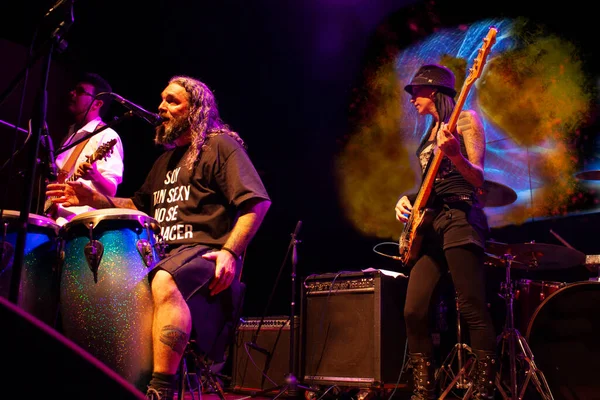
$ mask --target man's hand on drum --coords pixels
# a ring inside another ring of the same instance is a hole
[[[236,259],[232,254],[224,250],[215,250],[202,255],[203,259],[212,260],[216,262],[216,266],[215,275],[209,283],[208,287],[212,296],[216,295],[229,287],[235,278],[236,264]]]
[[[65,207],[83,205],[90,205],[94,196],[94,192],[91,188],[79,181],[70,181],[63,184],[53,183],[47,185],[46,194],[48,197],[52,197],[52,202],[61,204]]]
[[[408,217],[412,210],[412,206],[407,196],[402,196],[398,201],[395,207],[396,218],[400,221],[404,223],[408,221]]]

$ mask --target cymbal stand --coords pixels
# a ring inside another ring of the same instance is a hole
[[[461,319],[460,310],[457,293],[455,299],[457,318],[457,342],[442,364],[437,374],[436,378],[439,382],[444,383],[442,374],[445,374],[446,378],[451,378],[452,380],[440,395],[439,400],[443,400],[450,392],[453,388],[460,389],[468,389],[471,383],[468,378],[468,372],[474,360],[474,355],[470,346],[462,342]],[[451,369],[456,360],[457,374]]]
[[[514,294],[514,287],[511,278],[511,268],[513,256],[509,254],[504,254],[503,258],[505,265],[506,272],[505,281],[501,285],[501,297],[505,298],[506,310],[506,320],[503,332],[499,335],[498,340],[501,344],[500,360],[503,360],[508,352],[510,377],[510,387],[507,393],[502,384],[501,376],[502,374],[502,362],[500,362],[499,371],[496,380],[496,386],[504,399],[517,400],[523,400],[529,382],[533,381],[534,385],[541,396],[542,400],[554,400],[553,396],[543,373],[537,367],[534,360],[534,356],[530,348],[525,339],[518,330],[514,326],[514,314],[513,310]],[[525,362],[523,367],[526,368],[524,372],[525,376],[520,389],[517,377],[517,344],[519,349],[519,358]]]

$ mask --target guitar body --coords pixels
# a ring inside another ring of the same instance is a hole
[[[435,216],[435,209],[427,208],[421,210],[417,210],[415,214],[410,214],[415,216],[414,220],[410,218],[407,222],[399,240],[399,245],[401,262],[407,267],[412,267],[421,254],[423,240],[424,236],[423,233],[431,224]]]

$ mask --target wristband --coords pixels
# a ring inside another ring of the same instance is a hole
[[[240,259],[240,255],[239,257],[232,249],[223,246],[221,249],[222,250],[224,250],[230,253],[234,258],[239,259]]]

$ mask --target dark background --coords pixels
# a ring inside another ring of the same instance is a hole
[[[288,314],[290,302],[290,258],[286,256],[293,230],[302,221],[297,268],[298,278],[312,274],[373,267],[400,271],[397,262],[373,253],[372,247],[383,240],[363,236],[345,220],[339,206],[332,167],[335,154],[349,129],[349,105],[354,90],[361,87],[364,72],[376,65],[390,43],[400,48],[418,40],[437,28],[465,23],[484,17],[531,16],[584,48],[585,67],[597,77],[597,63],[592,52],[595,46],[589,33],[596,22],[594,14],[576,7],[551,10],[547,2],[531,1],[478,2],[385,0],[218,1],[142,2],[79,0],[74,5],[75,22],[65,36],[68,45],[63,52],[54,52],[48,87],[48,124],[56,145],[64,130],[60,117],[62,101],[77,71],[94,71],[104,76],[112,85],[113,91],[149,110],[156,111],[162,91],[171,75],[188,74],[205,82],[214,90],[223,119],[248,143],[249,152],[274,202],[257,236],[248,248],[243,277],[248,286],[244,315],[252,316]],[[41,18],[54,2],[15,2],[2,12],[1,31],[0,91],[6,90],[25,65],[25,54],[38,27],[38,42],[45,40],[65,15],[59,9],[46,19]],[[512,243],[532,240],[560,245],[550,228],[586,254],[600,253],[595,235],[599,218],[592,214],[494,230],[495,239]],[[139,119],[122,121],[116,128],[123,140],[125,151],[125,176],[117,195],[131,196],[160,152],[152,143],[153,129]],[[23,153],[13,158],[15,166],[2,168],[1,207],[20,210],[24,184],[18,172],[30,164]],[[27,95],[21,121],[26,121],[32,111],[34,91],[40,86],[42,69],[39,61],[28,75]],[[17,122],[21,84],[0,105],[0,119],[12,123]],[[1,126],[3,164],[24,136]],[[592,273],[580,267],[549,273],[554,280],[586,280]],[[505,271],[490,267],[490,291],[496,291]],[[117,116],[126,111],[114,104],[110,114]],[[587,128],[594,137],[597,126]],[[410,29],[409,21],[417,28]]]

